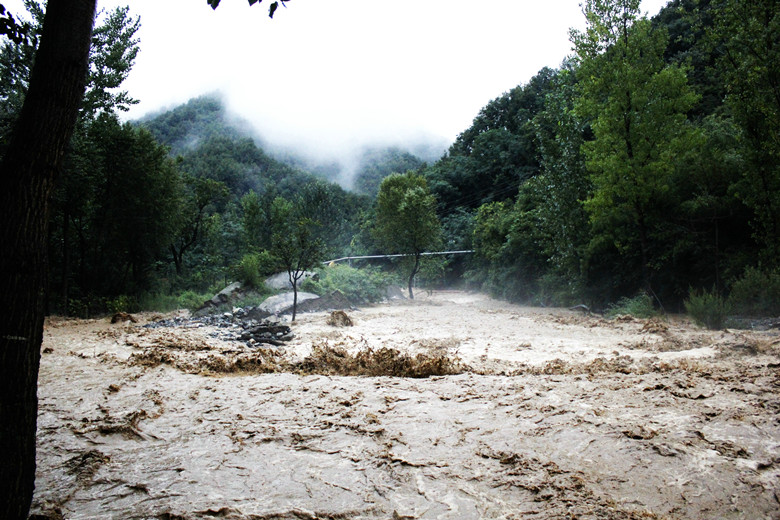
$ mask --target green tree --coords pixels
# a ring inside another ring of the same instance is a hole
[[[381,183],[376,202],[376,217],[374,227],[374,234],[378,242],[388,252],[407,255],[411,259],[409,271],[408,284],[409,297],[414,299],[413,286],[415,276],[420,269],[422,253],[441,244],[441,226],[436,213],[436,202],[429,190],[425,178],[413,172],[402,174],[394,174],[387,177]]]
[[[194,177],[185,173],[182,177],[183,191],[183,198],[177,218],[177,224],[175,233],[169,247],[177,275],[182,276],[184,268],[184,255],[198,245],[203,236],[204,224],[210,213],[209,209],[228,198],[228,189],[223,183],[211,179]]]
[[[776,0],[743,1],[739,0],[724,0],[714,3],[713,22],[709,32],[711,43],[717,53],[719,68],[725,80],[726,103],[742,131],[744,143],[743,153],[749,164],[744,170],[743,180],[736,185],[736,193],[755,213],[753,225],[756,239],[764,246],[763,261],[769,265],[777,265],[780,254],[780,7]]]
[[[260,197],[252,189],[248,193],[241,198],[240,203],[242,211],[242,227],[244,239],[247,250],[254,252],[260,251],[267,243],[269,237],[268,228],[268,219],[266,213],[263,208]]]
[[[81,103],[79,119],[82,123],[93,118],[101,111],[127,111],[130,106],[138,102],[125,91],[119,90],[132,68],[139,49],[136,34],[140,26],[140,19],[130,17],[128,6],[114,10],[99,19],[94,29],[91,39],[86,91]],[[29,86],[30,76],[42,30],[45,13],[45,7],[36,0],[23,0],[31,20],[26,26],[27,37],[20,42],[6,41],[0,50],[0,126],[0,142],[6,138],[21,109]]]
[[[289,281],[293,289],[294,297],[293,304],[292,321],[295,321],[297,312],[298,283],[307,271],[316,265],[323,258],[325,250],[325,244],[318,235],[318,229],[322,224],[305,215],[307,210],[302,200],[298,199],[297,204],[278,196],[273,202],[271,208],[272,252],[279,260],[287,272]]]
[[[86,134],[87,128],[99,113],[125,109],[135,102],[124,92],[115,93],[127,75],[138,51],[137,42],[134,36],[138,28],[138,19],[132,19],[127,8],[114,10],[99,19],[91,40],[90,67],[87,78],[87,91],[82,102],[75,134],[63,163],[64,179],[57,184],[51,216],[51,249],[61,249],[62,255],[50,265],[54,274],[52,287],[58,287],[62,300],[63,309],[67,310],[71,287],[71,266],[74,232],[79,232],[78,223],[84,223],[83,214],[88,207],[86,201],[92,189],[87,183],[94,181],[93,173],[97,167],[95,159],[86,150],[94,144]],[[3,43],[0,53],[0,149],[5,144],[12,126],[18,117],[27,93],[36,50],[42,33],[45,11],[40,2],[33,0],[25,0],[24,4],[31,19],[26,25],[27,38],[17,41]]]
[[[102,298],[134,293],[148,287],[154,265],[164,257],[177,229],[182,211],[182,182],[175,164],[168,156],[167,150],[158,144],[148,131],[134,127],[128,123],[120,124],[114,114],[102,113],[78,134],[67,162],[70,174],[58,189],[52,232],[52,247],[61,248],[62,257],[73,257],[74,262],[53,262],[53,278],[76,283],[65,293],[76,291],[76,296]],[[75,240],[65,239],[65,233],[75,233]]]
[[[664,260],[665,250],[657,244],[664,232],[664,223],[673,206],[673,176],[675,172],[675,157],[694,143],[695,133],[685,116],[698,99],[688,86],[685,68],[675,65],[665,65],[663,58],[668,36],[662,28],[654,29],[647,19],[639,17],[639,0],[589,0],[584,7],[588,25],[584,32],[572,31],[571,36],[577,52],[580,96],[577,102],[577,113],[592,122],[594,139],[583,145],[587,167],[593,176],[594,192],[585,204],[593,226],[595,254],[599,254],[597,248],[606,245],[616,249],[625,262],[634,262],[641,275],[641,283],[647,291],[652,291],[652,275]]]
[[[577,94],[575,70],[567,63],[553,80],[553,90],[546,96],[545,107],[535,118],[542,173],[532,181],[531,189],[536,190],[539,203],[536,213],[541,247],[553,271],[571,286],[581,286],[585,283],[583,268],[586,247],[589,239],[588,217],[581,203],[589,197],[592,186],[581,149],[584,141],[586,124],[574,111],[574,104]]]
[[[470,127],[459,135],[444,158],[423,172],[429,183],[430,189],[437,197],[441,211],[445,215],[459,207],[474,210],[484,203],[515,198],[521,182],[539,173],[538,150],[536,146],[534,116],[544,108],[545,96],[550,89],[554,71],[548,68],[544,68],[525,85],[521,85],[493,100],[480,110]]]

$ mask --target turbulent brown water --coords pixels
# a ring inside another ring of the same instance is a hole
[[[112,324],[107,320],[48,320],[46,328],[39,389],[38,471],[33,511],[46,518],[255,519],[375,519],[582,518],[605,519],[676,518],[780,519],[780,335],[776,332],[705,332],[684,321],[605,320],[568,311],[518,307],[473,294],[445,291],[416,302],[398,302],[348,312],[352,327],[329,326],[329,313],[304,314],[293,327],[296,338],[284,347],[253,349],[219,335],[216,327],[191,325],[169,328],[143,328],[155,316],[139,316],[139,323]],[[349,376],[357,367],[373,367],[372,376]],[[417,379],[398,375],[448,374]]]

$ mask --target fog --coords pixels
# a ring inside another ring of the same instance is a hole
[[[215,12],[204,1],[178,0],[99,0],[99,7],[107,10],[129,4],[133,15],[141,16],[140,51],[133,70],[123,87],[141,102],[123,117],[134,120],[165,107],[171,108],[208,92],[221,92],[230,111],[251,123],[266,144],[327,161],[337,158],[341,161],[366,145],[423,143],[441,151],[472,123],[481,106],[516,86],[527,82],[543,66],[557,67],[571,51],[568,28],[585,26],[579,0],[550,0],[542,3],[523,0],[498,0],[482,3],[463,0],[330,0],[297,0],[278,10],[273,20],[268,18],[268,1],[250,8],[245,0],[224,0]],[[641,8],[652,16],[666,0],[643,0]],[[14,13],[23,12],[21,0],[4,0],[4,5]]]

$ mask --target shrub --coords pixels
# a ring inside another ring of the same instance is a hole
[[[134,297],[126,295],[120,295],[113,299],[106,301],[106,307],[110,314],[123,312],[127,313],[139,311],[139,305],[137,299]]]
[[[359,303],[367,303],[379,301],[386,297],[386,288],[391,282],[390,276],[375,268],[368,267],[359,269],[339,264],[318,269],[319,280],[306,279],[302,285],[303,290],[322,295],[338,290],[344,294],[348,300]]]
[[[743,276],[732,284],[729,302],[736,313],[745,315],[760,316],[775,316],[780,314],[780,268],[772,271],[765,271],[752,267],[748,267]]]
[[[244,255],[239,263],[235,268],[235,278],[246,288],[252,288],[257,287],[262,283],[260,271],[260,259],[258,254],[253,253]]]
[[[654,307],[652,299],[647,293],[642,292],[632,298],[624,297],[608,307],[605,314],[609,319],[619,315],[629,315],[638,318],[649,318],[659,315]]]
[[[724,328],[727,316],[731,309],[730,303],[715,291],[695,291],[691,289],[688,298],[684,303],[688,315],[698,324],[712,330],[720,330]]]
[[[204,302],[208,300],[209,296],[203,294],[199,294],[191,290],[187,290],[178,296],[177,301],[177,307],[184,308],[194,311],[200,308]]]

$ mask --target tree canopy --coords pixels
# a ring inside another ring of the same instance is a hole
[[[414,298],[413,288],[414,278],[419,271],[422,254],[438,245],[440,241],[441,226],[436,213],[436,201],[428,188],[426,180],[421,176],[413,172],[402,174],[393,174],[385,178],[380,185],[376,201],[376,216],[374,234],[379,244],[390,254],[407,254],[411,260],[409,270],[408,285],[409,297]]]

